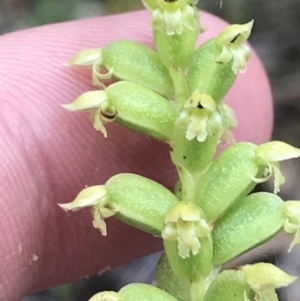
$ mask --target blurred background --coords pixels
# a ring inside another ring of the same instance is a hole
[[[300,148],[300,6],[300,0],[199,0],[201,8],[220,16],[231,23],[243,23],[255,18],[255,26],[250,40],[263,62],[268,73],[273,90],[275,113],[275,123],[273,139],[285,141]],[[82,18],[119,13],[142,8],[140,0],[0,0],[0,35],[13,31],[24,28]],[[159,257],[159,253],[152,256],[139,260],[132,264],[117,268],[100,276],[96,276],[49,290],[32,294],[21,301],[85,301],[93,294],[103,289],[116,290],[125,284],[134,281],[152,281],[155,263]],[[290,273],[300,275],[300,248],[296,247],[292,253],[287,256],[285,255],[288,243],[285,239],[276,237],[271,243],[253,252],[246,260],[251,261],[261,260],[274,262]],[[282,164],[283,172],[286,176],[288,182],[282,187],[281,194],[283,199],[300,199],[300,187],[299,183],[300,165],[299,160]],[[279,292],[281,301],[291,301],[300,300],[299,281],[287,289]],[[268,184],[263,188],[268,190]]]

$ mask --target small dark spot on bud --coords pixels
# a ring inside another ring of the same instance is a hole
[[[242,270],[243,266],[237,266],[233,268],[231,269],[233,270]]]
[[[200,101],[197,105],[197,108],[201,109],[205,108],[201,105]]]
[[[240,35],[240,34],[236,35],[230,42],[230,43],[234,43]]]
[[[183,159],[186,159],[188,157],[184,156],[183,155]]]
[[[167,3],[173,3],[179,1],[177,0],[163,0]]]
[[[100,114],[105,118],[111,121],[115,119],[117,115],[117,111],[113,112],[109,112],[101,110]]]

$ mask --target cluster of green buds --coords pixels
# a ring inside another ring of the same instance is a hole
[[[92,82],[96,87],[94,91],[88,91],[69,104],[62,106],[70,111],[89,112],[94,128],[107,137],[106,124],[112,122],[166,143],[171,147],[170,156],[178,172],[178,180],[174,193],[153,180],[134,174],[126,173],[115,175],[104,184],[84,188],[73,202],[59,205],[66,210],[76,210],[91,206],[94,227],[99,229],[102,235],[108,235],[105,219],[113,216],[126,224],[162,238],[165,251],[157,267],[157,287],[144,284],[132,284],[124,287],[118,292],[102,292],[92,297],[89,301],[133,301],[137,300],[186,301],[277,301],[275,289],[289,284],[296,279],[270,264],[259,263],[222,271],[223,264],[272,238],[281,229],[286,233],[295,235],[289,250],[300,241],[300,201],[283,201],[277,194],[285,180],[280,171],[279,161],[300,157],[300,150],[280,141],[275,141],[258,145],[248,142],[241,142],[230,145],[215,159],[218,144],[223,141],[229,143],[234,141],[231,131],[237,124],[234,111],[222,101],[235,81],[238,72],[245,72],[251,49],[245,43],[251,32],[253,21],[240,25],[229,25],[217,36],[196,47],[197,37],[204,30],[195,0],[142,0],[152,16],[151,22],[156,50],[135,41],[127,40],[116,41],[101,49],[85,49],[69,60],[68,65],[91,68]],[[251,193],[257,183],[264,182],[274,176],[274,192]],[[106,80],[115,80],[114,84],[106,85]]]

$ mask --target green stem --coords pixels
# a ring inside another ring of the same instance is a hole
[[[184,72],[181,68],[173,66],[169,68],[170,75],[173,81],[174,86],[175,90],[175,97],[176,103],[180,106],[178,107],[182,107],[187,100],[189,96],[189,91],[186,79]]]

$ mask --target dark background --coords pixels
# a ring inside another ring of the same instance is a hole
[[[285,141],[300,148],[300,16],[300,0],[200,0],[201,8],[220,16],[231,23],[243,23],[255,18],[255,25],[250,40],[263,62],[268,73],[272,87],[275,111],[275,123],[273,135],[273,139]],[[0,35],[16,30],[45,24],[95,16],[118,13],[142,8],[140,0],[4,0],[0,0]],[[101,277],[95,276],[88,280],[83,280],[27,297],[23,301],[35,300],[50,301],[86,301],[90,295],[102,289],[118,289],[120,285],[132,280],[139,281],[150,281],[153,268],[153,262],[159,257],[156,255],[143,261],[138,261],[133,265],[120,268]],[[286,256],[287,243],[284,239],[278,238],[264,248],[259,248],[250,260],[262,259],[266,261],[273,261],[291,273],[300,275],[300,247],[296,247],[292,253]],[[283,199],[300,199],[300,160],[294,160],[281,165],[288,182],[282,188],[280,193]],[[296,291],[299,283],[280,293],[281,300],[290,301],[299,300],[300,291]],[[268,184],[263,188],[268,189]]]

